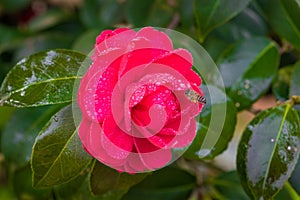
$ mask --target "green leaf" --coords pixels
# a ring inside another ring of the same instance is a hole
[[[46,123],[51,117],[54,114],[62,107],[60,106],[46,106],[48,107],[31,108],[21,109],[17,109],[3,131],[1,141],[2,151],[5,156],[6,160],[13,164],[17,167],[21,167],[26,165],[30,160],[30,158],[35,137],[37,136],[39,132]]]
[[[47,187],[62,184],[78,176],[81,171],[85,169],[92,159],[85,151],[82,146],[74,123],[71,106],[67,106],[54,115],[44,127],[36,139],[33,149],[31,164],[32,162],[33,178],[33,186],[37,188]]]
[[[46,105],[63,103],[72,101],[72,95],[74,80],[82,78],[77,76],[77,72],[86,56],[77,52],[66,50],[52,50],[40,52],[30,56],[22,60],[15,65],[13,69],[9,72],[4,80],[0,89],[0,105],[4,105],[18,107],[30,107]]]
[[[227,42],[232,43],[245,39],[252,37],[259,36],[266,36],[267,34],[267,26],[263,19],[253,10],[249,8],[246,8],[238,15],[230,21],[221,26],[217,28],[211,33],[224,40]]]
[[[114,200],[121,199],[121,198],[129,189],[130,188],[138,183],[144,179],[149,173],[144,173],[136,174],[132,175],[127,173],[120,173],[115,170],[104,165],[97,161],[95,161],[90,177],[90,185],[92,193],[96,195],[100,195],[104,199],[109,199]]]
[[[277,195],[276,195],[274,199],[277,200],[287,199],[294,200],[299,200],[300,198],[300,197],[294,189],[289,182],[286,182],[282,190],[281,189]]]
[[[207,103],[204,107],[200,115],[200,122],[196,137],[193,141],[191,145],[185,153],[184,156],[190,159],[212,159],[216,156],[222,153],[227,147],[232,138],[235,129],[236,121],[236,109],[233,102],[219,89],[217,87],[209,86],[206,87],[202,87],[205,97],[207,97]],[[203,143],[208,141],[205,136],[216,138],[214,137],[218,137],[217,141],[211,150],[207,153],[208,149],[204,148]],[[226,116],[219,116],[215,118],[212,118],[212,114],[217,115],[225,108],[226,110]],[[224,122],[222,129],[218,131],[218,127],[214,125],[217,123],[221,123],[222,119]],[[214,93],[214,96],[221,97],[213,101],[210,98],[210,92]],[[203,158],[203,153],[206,155]],[[211,89],[208,91],[208,87]],[[224,98],[220,98],[223,96]]]
[[[297,95],[295,96],[300,96],[300,77],[299,79],[300,75],[300,61],[295,64],[294,69],[292,76],[290,90],[290,96]]]
[[[136,0],[128,0],[126,3],[126,16],[128,20],[129,24],[130,23],[135,27],[149,26],[165,27],[170,23],[175,12],[175,5],[170,4],[170,1],[164,0],[142,0],[144,1]]]
[[[300,178],[299,180],[300,174],[300,160],[299,158],[296,166],[294,170],[292,175],[291,176],[290,180],[289,180],[291,184],[295,189],[296,191],[299,195],[300,197]]]
[[[224,51],[228,46],[229,44],[223,40],[219,38],[212,35],[211,35],[207,37],[207,38],[203,44],[203,46],[205,49],[209,54],[214,61],[217,61],[220,56],[221,56]]]
[[[191,193],[196,187],[196,181],[195,177],[191,175],[184,171],[171,167],[167,167],[154,172],[143,180],[142,182],[130,189],[128,193],[124,197],[122,200],[141,200],[139,199],[148,200],[177,200],[188,199]]]
[[[204,41],[208,33],[217,27],[225,23],[242,11],[247,6],[250,1],[251,0],[195,0],[194,3],[194,10],[198,29],[199,33],[199,41],[202,42]]]
[[[183,27],[189,27],[193,26],[195,21],[194,22],[193,5],[193,1],[195,0],[178,0],[178,2],[179,6],[178,6],[180,18],[180,22]]]
[[[125,3],[121,1],[109,0],[90,0],[88,1],[84,1],[84,3],[81,9],[80,10],[80,17],[85,26],[91,28],[95,28],[95,27],[99,28],[98,30],[104,29],[106,27],[111,27],[121,21],[123,16],[123,7],[125,7],[121,4]]]
[[[286,66],[278,70],[277,74],[273,81],[272,86],[272,91],[276,98],[277,99],[283,101],[289,99],[290,87],[291,80],[294,69],[294,66]]]
[[[292,45],[298,49],[300,49],[300,23],[299,25],[300,17],[300,5],[299,0],[265,0],[265,3],[263,4],[263,8],[273,29],[281,36],[288,40]]]
[[[239,177],[245,190],[250,197],[257,199],[270,199],[282,188],[284,184],[289,178],[297,162],[299,156],[300,142],[300,123],[297,111],[289,104],[283,104],[283,105],[271,108],[260,113],[252,120],[244,132],[238,147],[237,162],[237,169]]]
[[[266,92],[276,74],[279,63],[279,53],[275,43],[265,38],[250,38],[234,45],[225,52],[223,57],[220,61],[219,68],[223,78],[225,86],[229,95],[235,103],[238,110],[242,110],[250,106]]]
[[[214,179],[212,183],[215,188],[220,196],[223,197],[220,199],[224,199],[233,200],[233,199],[240,200],[240,199],[245,200],[249,199],[249,198],[244,191],[242,187],[238,178],[237,173],[236,171],[230,171],[232,172],[227,172],[223,173]]]
[[[83,187],[83,184],[88,184],[86,181],[87,177],[87,173],[80,173],[76,178],[66,183],[59,186],[54,187],[54,191],[56,199],[63,200],[73,200],[78,199],[86,200],[84,198],[80,198],[82,195],[80,191],[81,187]],[[85,194],[87,198],[88,195]]]
[[[16,170],[14,173],[13,180],[12,179],[14,191],[18,198],[19,199],[51,199],[52,194],[50,189],[47,189],[37,190],[32,187],[32,175],[31,168],[29,164],[27,164],[27,165],[21,168]]]

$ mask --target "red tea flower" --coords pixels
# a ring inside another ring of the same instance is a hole
[[[196,129],[196,122],[194,118],[201,111],[202,105],[191,101],[185,95],[186,90],[191,89],[202,95],[202,91],[199,88],[201,81],[200,77],[192,70],[192,56],[186,49],[174,49],[171,41],[166,34],[150,27],[146,27],[136,32],[132,30],[123,28],[112,31],[108,30],[102,32],[97,38],[94,52],[92,58],[93,62],[81,81],[78,94],[78,101],[82,114],[82,120],[78,132],[83,145],[87,152],[101,162],[120,171],[135,173],[158,169],[170,163],[176,155],[176,149],[181,149],[188,146],[195,137]]]

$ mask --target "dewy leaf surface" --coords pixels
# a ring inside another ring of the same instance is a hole
[[[250,1],[251,0],[195,0],[194,3],[194,9],[197,25],[198,30],[200,38],[198,39],[202,42],[203,42],[208,33],[215,28],[223,24],[231,19],[239,13],[247,6]]]
[[[77,72],[86,56],[74,51],[57,49],[59,50],[51,50],[40,52],[23,59],[15,65],[13,69],[9,72],[4,80],[0,89],[0,105],[19,107],[30,107],[54,104],[69,102],[71,103],[74,80],[82,78],[77,76]]]
[[[64,183],[78,176],[81,171],[84,170],[91,160],[91,157],[86,153],[81,144],[73,119],[71,106],[67,106],[54,115],[42,130],[36,140],[33,148],[31,164],[32,164],[33,176],[33,187],[39,188],[57,185]]]
[[[290,176],[293,171],[298,159],[300,146],[300,136],[299,117],[297,111],[288,104],[283,104],[283,105],[268,109],[262,112],[253,119],[244,132],[238,148],[237,163],[237,169],[240,179],[245,190],[250,197],[257,199],[271,199],[283,186]]]

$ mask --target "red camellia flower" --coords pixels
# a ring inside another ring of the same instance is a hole
[[[95,48],[92,57],[93,62],[81,80],[78,95],[78,102],[83,115],[78,132],[84,148],[92,156],[101,162],[120,171],[135,173],[158,169],[170,163],[176,158],[178,151],[189,145],[195,137],[196,131],[196,122],[194,117],[199,114],[202,108],[202,104],[193,101],[186,95],[186,91],[192,91],[199,95],[203,95],[200,89],[201,79],[192,69],[192,56],[186,49],[173,49],[172,42],[166,34],[151,27],[145,27],[136,32],[130,29],[122,28],[113,31],[105,30],[97,37]]]

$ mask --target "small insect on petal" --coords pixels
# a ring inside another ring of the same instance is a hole
[[[205,103],[206,105],[206,98],[203,96],[202,96],[193,90],[189,89],[185,91],[185,94],[188,99],[193,102],[196,103],[198,102],[204,105]]]

